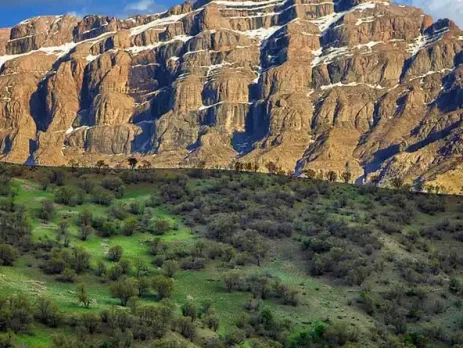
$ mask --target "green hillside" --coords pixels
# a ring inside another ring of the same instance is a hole
[[[463,200],[457,196],[427,195],[409,192],[404,188],[394,191],[368,186],[359,186],[265,174],[198,170],[124,170],[69,168],[32,168],[2,165],[0,169],[0,347],[235,347],[439,347],[463,345]]]

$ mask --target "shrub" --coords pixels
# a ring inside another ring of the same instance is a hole
[[[139,225],[138,220],[135,218],[131,218],[127,220],[126,220],[122,228],[122,234],[126,236],[130,236],[134,234],[137,230]]]
[[[44,262],[42,266],[43,271],[47,274],[61,274],[65,269],[65,268],[69,266],[67,262],[61,258],[56,256],[55,256]]]
[[[196,305],[192,302],[187,302],[183,304],[181,308],[183,316],[186,317],[190,317],[192,322],[197,318],[198,314],[198,310]]]
[[[357,342],[359,337],[359,333],[357,328],[351,326],[349,327],[344,323],[338,323],[329,326],[324,332],[322,337],[328,342],[330,346],[345,346],[349,342]]]
[[[9,330],[5,333],[0,333],[0,347],[3,348],[12,348],[16,347],[15,340],[16,342],[16,336],[12,330],[8,329]]]
[[[170,229],[170,223],[166,220],[162,218],[157,218],[159,219],[156,219],[154,227],[154,233],[157,235],[163,235],[169,231]]]
[[[124,205],[120,204],[116,205],[114,205],[109,208],[109,212],[108,213],[109,217],[114,219],[123,220],[128,216],[128,214]]]
[[[90,306],[91,301],[88,293],[86,285],[83,283],[81,284],[79,284],[77,288],[77,298],[80,304],[82,304],[85,308],[89,308]]]
[[[63,186],[64,184],[64,172],[62,171],[53,170],[50,174],[49,177],[49,181],[52,183],[57,185],[58,186]]]
[[[19,333],[28,332],[29,326],[33,321],[33,315],[32,317],[33,310],[28,298],[23,295],[16,295],[14,296],[0,299],[0,330],[4,331],[11,330],[15,333]]]
[[[208,315],[204,320],[204,324],[210,329],[216,332],[218,330],[219,326],[219,319],[214,315]]]
[[[200,270],[205,268],[205,259],[203,258],[195,258],[191,257],[183,261],[181,265],[184,270]]]
[[[167,297],[170,297],[172,293],[174,288],[174,284],[172,279],[164,276],[157,276],[152,280],[152,285],[153,289],[157,292],[159,299],[163,299]]]
[[[67,205],[73,207],[77,205],[81,205],[83,203],[84,197],[82,191],[76,189],[72,187],[65,186],[58,188],[55,192],[55,202],[59,204]]]
[[[96,204],[106,206],[110,206],[113,199],[114,199],[114,195],[107,191],[101,188],[97,188],[93,191],[92,198],[92,202]]]
[[[113,246],[108,250],[107,255],[108,259],[113,262],[119,262],[122,257],[123,253],[124,252],[122,247],[120,246]]]
[[[59,306],[50,299],[46,297],[38,297],[35,306],[35,315],[37,319],[42,323],[50,327],[57,327],[60,323],[62,319],[62,314],[59,308]]]
[[[162,267],[166,276],[172,278],[179,267],[177,262],[173,260],[169,260],[165,262],[164,263]]]
[[[233,290],[236,290],[241,288],[242,282],[243,281],[239,274],[236,272],[230,272],[226,274],[225,274],[223,279],[226,287],[229,292]]]
[[[65,283],[72,283],[75,281],[76,273],[75,271],[70,268],[65,268],[61,275],[56,279],[58,280]]]
[[[454,277],[451,277],[449,283],[449,291],[455,294],[459,295],[463,295],[463,282],[458,279]]]
[[[75,248],[73,253],[74,259],[74,269],[77,274],[78,274],[89,268],[90,264],[90,260],[91,256],[89,252],[82,248],[78,247],[79,248]]]
[[[12,266],[18,257],[18,251],[12,246],[8,244],[0,244],[0,265],[8,266]]]
[[[96,275],[100,277],[106,274],[107,272],[107,270],[105,262],[103,260],[99,260],[97,264],[96,273]]]
[[[116,282],[112,285],[111,286],[110,290],[113,297],[119,298],[122,306],[126,306],[129,299],[132,297],[137,295],[137,285],[133,279],[124,279]]]
[[[54,208],[53,203],[47,200],[43,200],[42,203],[41,207],[39,211],[39,218],[44,221],[47,222],[48,222],[52,219],[54,211]]]
[[[188,339],[192,341],[196,336],[196,328],[194,324],[189,319],[185,318],[178,318],[175,323],[176,330],[183,336]]]
[[[151,282],[149,278],[147,277],[142,277],[137,280],[137,284],[138,296],[140,297],[146,294],[149,290],[151,286]]]
[[[110,280],[115,281],[119,279],[123,273],[122,267],[119,264],[115,264],[108,270],[107,275]]]
[[[431,196],[427,197],[423,195],[420,195],[419,198],[420,198],[417,202],[417,206],[420,211],[425,213],[429,215],[434,215],[439,212],[445,212],[446,209],[445,202],[444,198],[437,196]]]
[[[92,212],[86,209],[80,213],[79,214],[77,220],[78,225],[83,226],[92,226],[93,216]]]
[[[108,190],[115,191],[120,190],[120,189],[124,184],[122,180],[118,177],[108,177],[103,180],[101,184],[102,187]]]
[[[97,314],[91,313],[85,313],[81,315],[80,320],[80,325],[90,334],[94,334],[98,331],[100,324],[100,319]]]
[[[90,226],[81,226],[79,234],[79,236],[82,241],[86,241],[93,232],[93,228]]]
[[[134,201],[130,203],[129,208],[130,212],[135,215],[143,215],[145,210],[145,206],[144,203]]]
[[[225,344],[229,347],[237,346],[242,344],[246,338],[246,335],[244,331],[239,329],[232,329],[234,330],[228,332],[225,336],[224,338]]]

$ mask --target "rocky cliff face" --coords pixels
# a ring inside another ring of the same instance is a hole
[[[112,165],[124,163],[127,157],[135,154],[156,166],[189,166],[204,161],[208,167],[227,166],[236,161],[259,163],[262,170],[270,160],[284,169],[302,173],[309,168],[322,175],[330,171],[343,172],[347,164],[356,181],[369,181],[374,175],[384,182],[397,175],[412,181],[443,182],[449,189],[459,191],[463,183],[463,126],[463,32],[449,20],[434,21],[417,8],[394,5],[387,1],[341,0],[274,0],[258,1],[205,0],[176,6],[163,13],[120,20],[110,17],[88,16],[83,19],[67,16],[34,18],[0,31],[0,150],[4,161],[50,165],[66,165],[72,160],[88,166],[102,158]]]

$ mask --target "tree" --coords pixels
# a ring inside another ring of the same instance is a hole
[[[93,228],[90,226],[81,226],[80,231],[80,238],[82,241],[86,241],[88,238],[93,232]]]
[[[76,275],[76,272],[70,268],[68,267],[66,268],[65,268],[61,275],[58,278],[59,281],[67,283],[73,283],[75,279]]]
[[[92,192],[96,185],[89,177],[84,176],[82,179],[83,180],[79,182],[79,187],[83,190],[88,194],[89,194]]]
[[[270,160],[267,164],[266,162],[266,167],[268,171],[270,174],[274,174],[278,172],[279,168],[277,164],[271,161]]]
[[[78,247],[74,249],[74,268],[75,272],[79,274],[80,273],[85,270],[89,268],[91,255],[84,249],[80,247]]]
[[[24,295],[16,295],[9,297],[0,299],[0,325],[2,331],[10,329],[15,333],[22,332],[28,332],[29,326],[33,321],[33,309],[28,298]]]
[[[191,340],[191,341],[195,338],[196,334],[196,328],[195,326],[189,319],[185,318],[178,318],[176,322],[176,326],[177,330],[180,334],[186,338]]]
[[[463,295],[463,282],[458,279],[454,277],[451,277],[449,283],[449,291],[457,295]]]
[[[230,292],[234,289],[239,287],[241,283],[241,279],[240,275],[236,272],[230,272],[226,274],[225,273],[224,280],[225,284],[228,291]]]
[[[131,269],[132,269],[130,261],[127,259],[121,259],[118,264],[120,265],[122,272],[122,274],[129,275],[131,273]]]
[[[122,257],[123,253],[124,252],[122,247],[117,245],[112,247],[108,250],[107,256],[109,260],[115,262],[119,262]]]
[[[130,167],[132,170],[135,169],[138,163],[138,160],[134,157],[130,157],[129,159],[128,157],[128,162]]]
[[[42,323],[50,327],[57,327],[62,319],[62,314],[57,304],[53,302],[50,298],[46,297],[38,297],[35,306],[35,317]]]
[[[137,285],[133,279],[123,279],[116,282],[112,285],[110,289],[112,296],[120,299],[121,303],[122,306],[126,306],[129,299],[132,297],[137,295]]]
[[[92,224],[93,219],[93,215],[91,211],[87,209],[85,209],[85,210],[78,214],[78,224],[81,226],[91,226]]]
[[[122,267],[118,264],[114,264],[108,271],[107,273],[107,277],[111,280],[115,281],[118,280],[121,276],[123,272]]]
[[[236,328],[228,332],[227,333],[224,338],[225,343],[227,347],[232,347],[239,346],[245,341],[246,337],[244,331],[240,329]]]
[[[139,223],[137,219],[135,218],[130,218],[126,220],[122,228],[122,234],[126,236],[130,236],[134,234],[138,228],[139,227]]]
[[[57,234],[57,240],[59,244],[62,240],[63,241],[63,245],[65,248],[69,247],[70,242],[70,238],[68,230],[68,222],[66,221],[61,221],[59,225],[58,231]]]
[[[145,160],[144,159],[141,163],[141,168],[146,169],[148,169],[152,167],[152,165],[149,161]]]
[[[97,264],[96,273],[96,275],[100,277],[106,274],[107,272],[107,270],[105,262],[103,260],[99,260]]]
[[[208,315],[204,320],[205,325],[210,329],[216,332],[218,330],[219,326],[219,319],[214,315]]]
[[[206,167],[206,162],[205,160],[201,160],[197,162],[195,166],[195,168],[201,170],[201,171],[205,169]]]
[[[39,212],[39,218],[46,222],[48,222],[52,219],[53,215],[55,209],[54,208],[53,202],[52,202],[48,200],[44,200],[43,202],[42,200],[42,205]]]
[[[6,333],[0,333],[0,347],[5,348],[12,348],[16,347],[15,340],[16,342],[16,337],[14,333],[11,329],[8,329]]]
[[[174,260],[166,260],[168,261],[164,262],[163,267],[164,272],[167,277],[172,278],[177,271],[179,267],[177,262]]]
[[[352,177],[352,174],[349,172],[343,172],[341,175],[341,177],[346,184],[350,182]]]
[[[74,172],[75,172],[78,167],[79,167],[79,163],[74,159],[72,159],[68,162],[68,166],[70,166],[73,173]]]
[[[149,290],[151,286],[151,282],[149,278],[147,277],[142,277],[137,280],[137,284],[138,296],[140,297],[146,294]]]
[[[316,178],[316,172],[312,169],[308,169],[304,171],[304,176],[305,174],[306,178],[312,180]]]
[[[136,277],[139,278],[144,274],[148,272],[148,268],[145,262],[142,257],[136,257],[134,261],[136,272]]]
[[[397,176],[391,179],[391,184],[394,189],[399,190],[403,187],[404,183],[404,182],[403,178]]]
[[[100,173],[101,169],[107,166],[104,160],[99,160],[96,162],[96,166],[98,169],[98,173]]]
[[[0,265],[8,266],[12,266],[15,261],[18,257],[18,251],[12,246],[8,244],[0,244]]]
[[[155,233],[155,234],[160,235],[162,235],[166,233],[170,230],[170,224],[166,219],[162,218],[157,218],[154,225]]]
[[[334,182],[336,181],[338,177],[337,173],[333,171],[329,171],[327,177],[330,182]]]
[[[345,166],[345,170],[344,171],[341,175],[341,177],[346,184],[350,182],[352,177],[352,175],[349,162],[346,162]]]
[[[425,182],[422,180],[418,180],[415,184],[415,186],[414,187],[416,192],[423,192],[425,186]]]
[[[88,293],[86,285],[84,283],[77,285],[77,298],[80,304],[82,304],[85,308],[89,308],[90,306],[91,301],[89,296]]]
[[[42,190],[45,191],[47,190],[50,183],[50,179],[49,178],[44,176],[45,177],[40,178],[40,185]]]
[[[190,317],[192,322],[197,318],[198,314],[197,306],[192,302],[187,302],[183,304],[181,308],[183,316],[186,317]]]
[[[80,321],[82,326],[86,329],[89,334],[93,334],[97,332],[98,328],[99,328],[100,322],[99,316],[93,313],[85,313],[81,315]]]
[[[240,172],[243,171],[244,167],[244,165],[240,162],[235,162],[235,163],[234,167],[236,172]]]
[[[160,275],[155,277],[152,282],[152,286],[153,288],[158,294],[159,299],[163,299],[170,296],[172,294],[174,287],[173,281],[172,279],[165,276]]]
[[[379,184],[381,180],[380,176],[378,175],[373,175],[370,180],[372,184],[376,186],[379,185]]]

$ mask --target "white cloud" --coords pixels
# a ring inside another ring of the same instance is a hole
[[[83,11],[72,11],[68,12],[69,15],[79,18],[83,18],[86,14],[85,10],[81,10]]]
[[[124,10],[128,13],[136,13],[140,14],[144,13],[157,12],[160,8],[160,6],[156,4],[153,0],[140,0],[135,2],[134,2],[127,5]]]
[[[452,20],[462,27],[463,27],[463,0],[398,0],[397,2],[421,8],[428,14],[432,15],[435,20],[443,18],[448,18]]]

